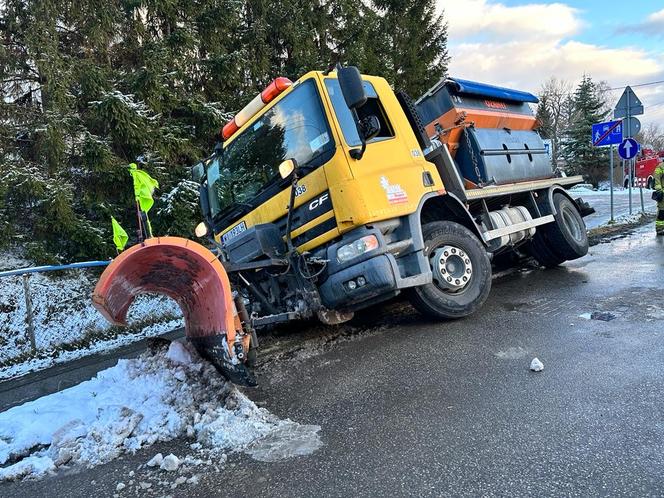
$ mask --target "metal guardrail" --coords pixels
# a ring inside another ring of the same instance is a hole
[[[34,354],[37,351],[33,316],[33,308],[29,285],[29,278],[31,274],[76,269],[83,269],[97,267],[103,267],[109,265],[112,260],[106,261],[94,261],[82,262],[60,265],[50,265],[2,271],[0,273],[0,277],[23,276],[23,285],[26,309],[26,323],[28,336],[30,343],[31,349]]]

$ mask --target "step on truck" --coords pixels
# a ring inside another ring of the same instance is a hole
[[[288,321],[317,317],[328,325],[347,321],[353,313],[403,293],[419,312],[435,319],[458,319],[480,309],[491,289],[492,257],[516,251],[529,254],[547,268],[584,256],[589,248],[583,216],[593,211],[584,201],[572,198],[566,188],[583,181],[581,177],[555,177],[529,105],[538,101],[532,94],[458,79],[443,79],[415,102],[403,92],[395,92],[383,77],[361,75],[355,67],[338,67],[333,71],[307,73],[295,82],[278,77],[223,127],[215,153],[192,168],[193,179],[200,185],[200,204],[204,221],[196,228],[196,236],[209,238],[211,250],[191,240],[174,237],[151,237],[123,252],[104,272],[93,294],[94,305],[113,323],[124,323],[130,302],[141,292],[164,293],[178,302],[184,314],[187,339],[231,381],[248,386],[257,384],[252,370],[258,346],[257,329]]]

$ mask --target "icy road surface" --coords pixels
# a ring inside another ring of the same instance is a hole
[[[77,472],[58,471],[54,477],[0,483],[0,497],[11,498],[118,496],[207,498],[211,496],[291,497],[510,496],[661,496],[664,488],[664,396],[664,282],[664,238],[655,239],[651,223],[628,235],[611,233],[613,241],[592,246],[589,256],[548,271],[528,265],[495,277],[490,297],[480,312],[462,320],[438,322],[422,318],[405,301],[396,300],[358,314],[352,322],[336,327],[294,323],[261,336],[259,388],[246,392],[253,402],[280,417],[320,426],[324,445],[311,454],[272,462],[257,461],[243,451],[229,453],[196,470],[193,463],[184,463],[174,473],[145,466],[158,453],[175,455],[183,462],[190,461],[205,449],[194,450],[199,435],[185,435],[128,453],[90,469],[76,466]],[[610,321],[578,317],[597,312],[616,316]],[[535,356],[546,366],[540,373],[528,369]],[[268,446],[270,435],[261,439]]]
[[[587,228],[592,229],[609,222],[610,218],[610,191],[602,191],[570,190],[569,193],[575,199],[580,197],[591,205],[597,212],[584,218]],[[629,214],[629,193],[627,189],[624,190],[614,190],[614,220]],[[644,207],[646,213],[656,213],[656,204],[651,198],[652,190],[643,189]],[[639,190],[637,187],[632,190],[632,214],[637,214],[641,212],[641,204]]]
[[[95,378],[65,390],[10,409],[0,414],[0,480],[41,477],[62,468],[98,465],[161,441],[168,441],[185,434],[196,440],[201,449],[220,457],[223,452],[242,451],[261,461],[272,461],[313,452],[321,445],[318,426],[298,424],[288,419],[282,420],[256,405],[220,376],[212,366],[200,359],[195,352],[177,341],[152,354],[148,352],[136,359],[120,360],[116,366],[99,372]]]

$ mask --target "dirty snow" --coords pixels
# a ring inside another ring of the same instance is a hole
[[[270,461],[308,454],[318,449],[322,444],[318,434],[320,427],[313,425],[301,425],[288,419],[282,420],[256,405],[222,377],[189,346],[176,342],[154,353],[146,352],[139,358],[119,361],[117,365],[100,372],[92,379],[60,392],[43,397],[0,413],[0,480],[40,477],[71,466],[95,466],[160,441],[189,436],[205,450],[225,461],[225,451],[243,451],[261,461]],[[184,363],[178,360],[188,358]]]
[[[172,472],[177,470],[180,464],[180,460],[175,454],[170,454],[163,458],[160,465],[160,469],[165,471]]]
[[[533,358],[530,365],[530,370],[534,371],[535,372],[539,372],[543,371],[544,367],[543,363],[537,358]]]
[[[615,314],[608,312],[594,311],[591,313],[584,313],[578,316],[587,320],[610,321],[616,318]]]
[[[59,363],[54,357],[59,356],[57,351],[62,345],[78,343],[83,354],[77,355],[72,351],[62,351],[62,358],[71,359],[126,344],[147,336],[154,335],[155,331],[144,327],[171,321],[181,317],[181,312],[175,302],[163,296],[139,296],[129,311],[128,318],[129,327],[125,329],[112,328],[92,305],[91,294],[102,270],[96,269],[88,269],[30,275],[28,279],[33,311],[33,321],[38,355],[32,355],[27,331],[25,299],[22,276],[5,277],[0,279],[0,379],[15,376],[4,373],[5,367],[18,357],[33,357],[25,367],[18,365],[11,371],[19,374]],[[14,253],[1,253],[0,258],[0,270],[23,268],[33,266],[31,262]]]
[[[643,217],[643,213],[639,212],[631,214],[626,214],[615,217],[613,223],[609,222],[604,223],[599,226],[604,226],[623,225],[639,223]]]

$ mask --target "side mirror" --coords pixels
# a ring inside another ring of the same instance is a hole
[[[287,159],[282,162],[279,166],[279,171],[281,178],[285,179],[291,176],[297,169],[297,163],[295,159]]]
[[[359,70],[354,66],[349,66],[347,67],[337,67],[337,73],[338,81],[346,103],[349,109],[354,110],[364,105],[368,99],[364,88]]]
[[[205,176],[205,168],[203,164],[204,163],[199,163],[192,167],[191,168],[191,173],[192,181],[193,181],[199,184],[202,183],[203,180]]]

